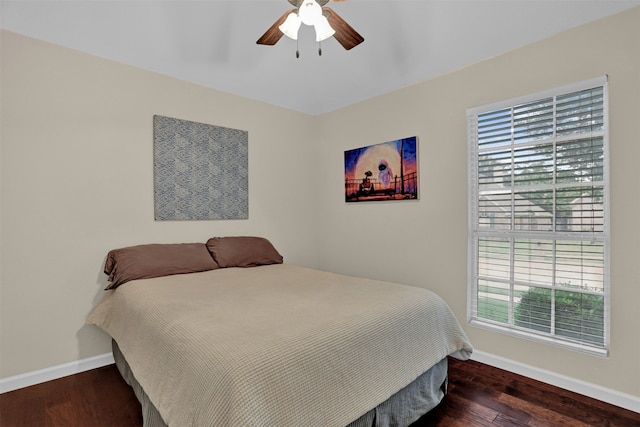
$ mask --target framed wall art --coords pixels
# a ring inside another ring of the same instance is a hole
[[[344,158],[345,202],[414,200],[419,198],[419,189],[417,151],[417,137],[413,136],[384,143],[372,145],[345,151]]]
[[[155,115],[153,119],[154,159],[154,218],[159,221],[176,220],[203,220],[248,219],[248,132],[240,130]]]

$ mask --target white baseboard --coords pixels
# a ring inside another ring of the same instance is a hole
[[[624,393],[528,365],[478,350],[473,350],[472,359],[476,361],[521,375],[549,384],[612,404],[632,411],[640,413],[640,397]],[[82,372],[115,363],[113,357],[110,352],[105,354],[11,377],[0,379],[0,393],[7,392]]]
[[[96,356],[43,369],[14,376],[0,379],[0,393],[3,393],[60,378],[104,366],[115,363],[112,353],[106,353],[101,355]]]
[[[636,412],[640,412],[640,397],[624,393],[580,380],[535,367],[480,351],[475,350],[472,354],[472,360],[502,369],[555,386],[624,408]]]

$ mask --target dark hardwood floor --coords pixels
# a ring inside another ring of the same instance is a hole
[[[474,361],[461,362],[450,358],[448,394],[440,405],[415,423],[414,427],[439,426],[559,426],[568,427],[577,426],[640,427],[640,414],[509,372]]]
[[[451,358],[449,372],[449,393],[440,405],[415,423],[412,427],[443,426],[449,427],[502,426],[623,426],[627,427],[640,426],[640,414],[617,407],[473,361],[460,362]],[[142,425],[140,407],[130,387],[123,381],[114,364],[79,374],[6,393],[0,395],[0,427],[59,427],[138,427]]]

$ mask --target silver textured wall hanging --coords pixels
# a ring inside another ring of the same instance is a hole
[[[248,219],[248,132],[234,129],[155,115],[153,119],[154,151],[154,211],[156,220],[203,220]]]

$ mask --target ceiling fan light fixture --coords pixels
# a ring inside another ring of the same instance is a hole
[[[331,37],[335,34],[335,30],[331,27],[326,17],[321,15],[320,17],[314,25],[315,30],[316,34],[316,41],[319,42],[327,39]]]
[[[329,7],[324,6],[331,0],[287,0],[295,8],[284,12],[267,30],[256,42],[257,44],[271,46],[276,44],[284,35],[297,41],[299,36],[299,30],[302,23],[309,26],[313,26],[316,34],[316,42],[320,43],[325,40],[332,37],[346,50],[350,50],[364,41],[363,37]],[[322,54],[320,45],[318,54]],[[345,0],[332,0],[336,2]]]
[[[304,24],[309,26],[314,25],[318,22],[319,18],[322,17],[322,9],[320,5],[314,0],[304,0],[304,2],[300,5],[298,13],[301,20]]]
[[[292,12],[287,17],[284,23],[278,27],[281,32],[288,37],[297,41],[299,28],[302,22],[300,18],[297,14]]]

